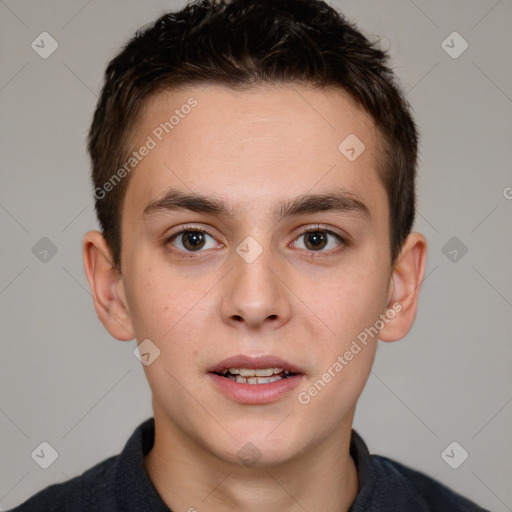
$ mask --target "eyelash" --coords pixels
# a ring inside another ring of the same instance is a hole
[[[340,248],[328,251],[321,250],[317,251],[301,249],[315,256],[319,256],[331,254],[342,250],[350,245],[346,238],[335,232],[320,225],[316,225],[316,226],[308,228],[301,232],[294,240],[294,242],[298,239],[310,233],[318,232],[330,235],[336,238],[341,244]],[[215,239],[215,237],[209,230],[192,226],[184,226],[180,231],[174,233],[165,240],[164,245],[167,246],[177,237],[186,233],[196,232],[206,234]],[[206,252],[207,250],[190,251],[173,248],[172,251],[177,253],[179,256],[189,258],[197,258],[201,252]]]

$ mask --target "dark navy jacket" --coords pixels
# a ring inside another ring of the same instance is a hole
[[[111,457],[91,468],[81,475],[63,483],[52,485],[41,491],[11,511],[13,512],[171,512],[161,499],[150,479],[144,464],[144,456],[151,450],[154,440],[154,419],[150,418],[141,424],[134,432],[119,455]],[[357,467],[359,479],[359,492],[349,512],[435,512],[489,512],[464,498],[431,478],[387,458],[370,454],[362,438],[353,429],[350,451]]]

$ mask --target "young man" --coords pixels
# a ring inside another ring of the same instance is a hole
[[[370,373],[378,340],[395,341],[405,336],[413,324],[426,260],[426,238],[410,231],[414,220],[417,133],[407,105],[395,85],[384,55],[328,5],[316,0],[243,0],[223,1],[203,0],[163,17],[137,34],[110,64],[89,135],[97,214],[103,232],[91,231],[84,238],[84,264],[98,316],[111,335],[120,340],[136,340],[152,392],[154,416],[136,429],[123,451],[68,482],[47,488],[16,509],[22,511],[352,511],[477,511],[484,510],[426,476],[389,459],[372,455],[352,426],[356,405]]]

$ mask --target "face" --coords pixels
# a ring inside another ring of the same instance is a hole
[[[179,437],[219,459],[235,462],[248,455],[262,464],[284,463],[315,447],[327,444],[351,427],[356,402],[366,382],[374,357],[377,337],[360,335],[385,315],[389,305],[390,277],[389,213],[386,194],[377,173],[379,136],[371,119],[341,90],[318,90],[290,85],[272,86],[241,92],[215,86],[162,93],[148,101],[133,145],[151,147],[131,175],[122,210],[122,272],[118,290],[128,309],[130,327],[139,343],[149,338],[149,353],[160,355],[144,369],[152,391],[155,420]]]

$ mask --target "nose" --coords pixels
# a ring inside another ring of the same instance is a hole
[[[223,283],[221,313],[223,321],[233,327],[255,330],[263,328],[277,329],[289,321],[291,312],[290,295],[289,289],[286,285],[286,277],[283,270],[272,253],[270,248],[266,248],[253,260],[241,251],[233,254],[231,260],[233,267],[226,277]]]

